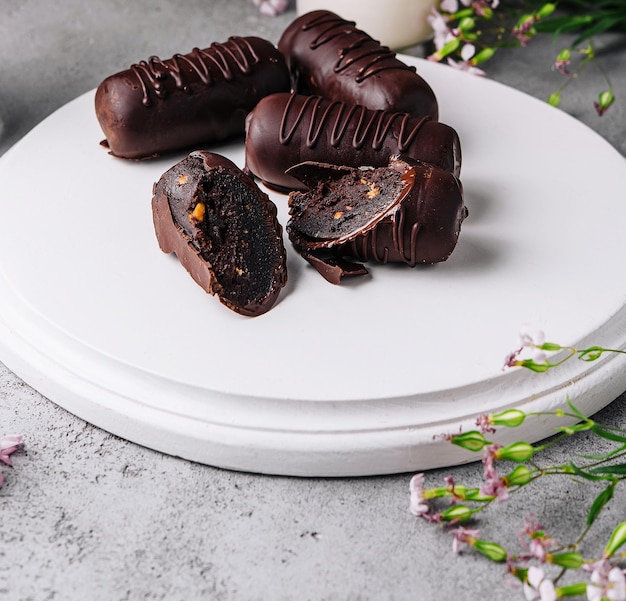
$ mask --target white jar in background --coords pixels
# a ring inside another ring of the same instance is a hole
[[[346,19],[356,22],[357,27],[390,48],[397,50],[417,44],[427,40],[431,37],[432,31],[426,19],[432,7],[438,5],[439,0],[296,0],[297,15],[320,9],[329,10]]]

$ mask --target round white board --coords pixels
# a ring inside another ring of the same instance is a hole
[[[93,108],[93,91],[80,97],[50,116],[0,159],[0,360],[51,400],[90,422],[127,439],[164,452],[220,467],[276,474],[315,476],[379,474],[445,466],[473,459],[436,435],[469,427],[477,414],[517,406],[529,411],[561,408],[569,397],[588,414],[608,404],[626,388],[626,368],[615,354],[592,364],[573,360],[543,375],[517,370],[502,372],[503,359],[516,343],[520,325],[528,322],[562,344],[622,346],[626,343],[625,201],[626,162],[608,143],[565,113],[507,87],[435,64],[404,56],[430,82],[440,101],[441,120],[457,128],[463,145],[463,181],[469,213],[457,248],[448,262],[432,267],[372,266],[371,276],[347,285],[331,286],[288,247],[289,283],[275,308],[254,320],[234,314],[196,286],[175,258],[159,251],[151,220],[152,183],[183,155],[142,162],[115,160],[99,144],[102,137]],[[502,436],[538,440],[550,434],[556,423],[543,418]],[[243,143],[213,148],[243,166]],[[273,194],[283,225],[287,219],[286,196]]]

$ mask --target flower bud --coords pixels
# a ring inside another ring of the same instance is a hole
[[[476,539],[472,546],[478,551],[490,559],[495,562],[502,562],[507,559],[508,555],[505,549],[497,543]]]
[[[456,51],[459,47],[461,43],[461,38],[455,37],[446,43],[438,52],[442,57],[446,57]]]
[[[458,29],[463,32],[473,29],[475,25],[475,19],[474,19],[470,17],[466,17],[462,19],[461,19],[458,25]]]
[[[476,502],[488,502],[494,499],[493,495],[484,495],[480,488],[470,488],[464,490],[462,498],[465,500]]]
[[[470,431],[451,437],[451,442],[456,445],[468,450],[475,452],[482,450],[487,445],[491,443],[485,439],[484,435],[477,431]]]
[[[524,442],[517,442],[505,447],[502,447],[496,451],[496,457],[499,459],[517,462],[523,462],[529,460],[533,455],[536,449],[531,444]]]
[[[531,470],[525,466],[521,465],[515,468],[510,474],[504,477],[504,481],[507,487],[514,486],[522,486],[527,484],[530,482],[532,474]]]
[[[547,562],[569,569],[579,569],[585,563],[581,554],[577,552],[561,552],[563,553],[551,554],[546,554],[546,560]]]
[[[482,63],[492,58],[496,52],[496,48],[489,47],[484,48],[474,56],[472,60],[472,64],[477,65]]]
[[[605,557],[611,557],[626,541],[626,522],[622,522],[615,528],[605,548],[604,553]]]
[[[528,359],[521,361],[521,366],[531,370],[537,373],[544,373],[548,371],[552,367],[550,364],[542,362],[538,363],[532,359]]]
[[[547,100],[548,104],[554,107],[558,107],[560,103],[560,94],[559,92],[555,92],[549,96]]]
[[[539,346],[540,349],[547,351],[553,351],[551,352],[557,351],[562,349],[563,347],[557,343],[547,342],[546,342]],[[562,51],[559,55],[560,58],[561,56],[565,51]],[[561,59],[564,60],[566,59]]]
[[[555,588],[556,597],[557,599],[568,596],[573,597],[577,597],[581,596],[586,595],[587,591],[588,584],[584,582],[580,582],[572,584],[559,587]]]
[[[537,14],[540,18],[544,18],[548,16],[553,13],[557,6],[553,3],[545,3],[539,10]]]
[[[596,110],[600,116],[613,104],[615,98],[611,90],[607,90],[600,93],[597,100],[594,104]],[[595,359],[600,356],[601,352],[594,357],[591,355],[586,355],[584,360],[591,361]]]
[[[557,61],[569,61],[571,58],[571,53],[570,49],[566,48],[562,50],[561,50],[557,57]],[[559,348],[552,350],[560,350],[560,345],[555,345]],[[543,349],[546,350],[551,350],[549,349]]]
[[[510,409],[489,416],[490,423],[495,426],[517,427],[524,422],[526,415],[523,411],[516,409]]]
[[[447,522],[457,521],[462,522],[466,521],[471,518],[473,513],[472,509],[464,505],[457,504],[450,507],[445,510],[440,514],[442,519]]]

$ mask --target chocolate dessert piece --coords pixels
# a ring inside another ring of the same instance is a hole
[[[163,174],[154,186],[152,204],[155,231],[161,250],[166,253],[174,252],[195,281],[208,293],[216,295],[223,304],[237,313],[252,317],[260,315],[271,309],[287,280],[285,248],[275,206],[265,193],[261,192],[253,180],[225,157],[205,151],[194,151]]]
[[[331,283],[338,284],[343,277],[368,273],[363,266],[352,259],[382,263],[404,263],[412,267],[421,263],[430,264],[445,261],[455,248],[467,210],[464,204],[461,182],[452,174],[428,164],[397,156],[391,158],[387,167],[372,168],[368,167],[358,168],[316,163],[306,163],[294,167],[289,171],[308,185],[308,192],[293,191],[289,196],[290,219],[286,227],[289,237],[297,251]]]
[[[290,90],[289,74],[283,57],[270,42],[256,37],[232,37],[224,43],[215,43],[205,49],[196,48],[186,55],[178,54],[164,61],[154,56],[104,80],[97,89],[95,97],[96,116],[107,139],[103,143],[113,155],[125,158],[147,158],[167,152],[216,142],[244,134],[244,118],[262,97],[271,93]]]
[[[426,117],[415,118],[405,113],[371,110],[362,106],[324,99],[319,96],[308,96],[277,93],[262,99],[248,117],[246,123],[246,169],[272,188],[283,191],[304,190],[304,185],[286,171],[296,164],[309,161],[330,163],[355,167],[365,165],[379,167],[387,165],[390,157],[399,154],[430,163],[459,175],[461,166],[461,151],[459,138],[455,130],[449,126]]]
[[[408,113],[417,117],[427,116],[438,119],[438,107],[435,95],[430,87],[416,72],[415,67],[410,67],[396,57],[395,53],[356,27],[354,22],[348,21],[329,11],[317,10],[303,15],[292,22],[284,32],[278,44],[279,49],[285,57],[291,74],[294,92],[309,95],[319,95],[332,99],[365,106],[369,108]]]

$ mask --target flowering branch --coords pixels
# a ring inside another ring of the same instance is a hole
[[[442,0],[439,10],[432,9],[429,22],[434,32],[435,51],[429,56],[430,60],[441,61],[445,58],[452,67],[480,75],[485,75],[480,65],[490,60],[501,48],[526,47],[538,33],[551,33],[555,39],[562,34],[573,33],[578,34],[569,46],[560,50],[552,67],[568,79],[547,99],[551,105],[558,106],[563,93],[591,62],[596,62],[606,82],[607,88],[601,92],[593,103],[598,115],[602,116],[615,101],[614,90],[609,77],[600,63],[593,45],[593,36],[609,31],[626,31],[626,3],[622,0],[563,0],[552,2],[533,0],[501,3],[496,0]],[[576,55],[582,58],[577,67],[572,71],[572,59]]]
[[[615,526],[600,555],[586,556],[582,554],[582,544],[594,523],[613,497],[617,486],[626,480],[626,430],[602,424],[584,415],[567,399],[568,409],[549,412],[525,412],[515,408],[476,417],[476,429],[443,436],[447,441],[468,451],[482,454],[483,482],[481,486],[468,487],[455,482],[450,475],[444,479],[445,486],[426,488],[424,474],[414,474],[409,485],[411,514],[441,525],[451,533],[453,553],[459,553],[467,545],[493,562],[506,564],[508,572],[520,581],[527,601],[553,601],[558,598],[585,595],[589,601],[617,600],[626,601],[626,572],[619,566],[626,553],[617,553],[626,543],[626,521]],[[602,488],[590,504],[582,532],[573,542],[563,543],[552,537],[533,515],[527,516],[519,533],[520,552],[507,549],[503,544],[482,538],[479,528],[467,527],[483,512],[494,504],[508,501],[510,497],[525,487],[546,477],[562,477],[594,483]],[[594,361],[607,352],[626,354],[626,351],[593,346],[582,350],[547,342],[542,332],[532,332],[525,327],[520,334],[520,347],[506,358],[505,368],[522,367],[541,373],[557,367],[573,357],[586,361]],[[582,433],[594,435],[616,446],[610,452],[580,457],[558,465],[542,465],[538,457],[544,450],[565,438]],[[529,418],[548,415],[568,423],[557,427],[551,441],[536,445],[521,441],[503,446],[488,438],[500,428],[518,428]],[[562,585],[560,581],[567,572],[580,574],[581,581]],[[550,363],[547,353],[566,350],[565,358]],[[534,356],[529,359],[520,359],[523,349],[530,349]],[[547,575],[548,568],[558,570],[555,576]]]
[[[591,362],[597,360],[605,353],[626,354],[625,350],[605,348],[600,346],[593,346],[583,349],[579,349],[569,346],[562,346],[556,343],[546,342],[544,333],[540,331],[532,332],[525,325],[520,332],[520,340],[518,348],[506,356],[503,369],[514,367],[523,367],[538,373],[542,373],[559,366],[574,357],[586,362]],[[548,353],[564,352],[566,353],[560,360],[551,362],[548,357]],[[523,359],[522,355],[526,349],[530,349],[532,357]]]

